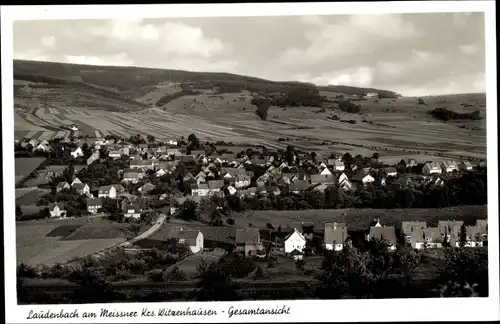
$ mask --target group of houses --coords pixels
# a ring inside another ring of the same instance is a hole
[[[73,188],[80,194],[88,196],[88,211],[95,214],[99,204],[99,198],[115,198],[125,193],[124,185],[141,183],[139,190],[143,196],[153,191],[156,186],[144,180],[153,172],[158,177],[174,173],[180,162],[193,162],[201,168],[197,174],[187,173],[182,177],[183,186],[189,188],[188,198],[197,201],[203,198],[216,195],[225,196],[235,196],[241,199],[259,194],[266,195],[280,195],[284,190],[297,194],[307,191],[316,191],[323,192],[330,187],[336,187],[348,191],[356,191],[371,184],[385,186],[388,179],[393,187],[403,188],[416,183],[422,184],[443,185],[444,181],[439,175],[461,170],[470,171],[473,167],[469,161],[458,164],[454,161],[429,162],[424,165],[422,175],[408,174],[399,174],[398,170],[412,168],[418,164],[414,159],[403,159],[396,166],[379,169],[369,167],[360,168],[353,163],[348,170],[341,154],[334,153],[324,160],[320,155],[298,154],[291,164],[274,154],[209,154],[204,150],[194,150],[187,154],[185,149],[175,146],[176,140],[169,141],[168,145],[155,146],[150,144],[117,143],[112,139],[100,139],[80,139],[79,145],[71,151],[71,156],[76,157],[83,156],[82,144],[86,143],[91,149],[91,154],[87,160],[87,164],[98,163],[100,159],[100,149],[105,146],[109,157],[113,159],[126,158],[129,162],[129,167],[120,171],[121,183],[107,185],[99,188],[95,198],[90,192],[92,188],[75,180],[71,183],[58,183],[57,190]],[[250,166],[258,166],[266,170],[263,174],[256,178]],[[157,193],[161,200],[168,198],[165,194]],[[127,215],[137,215],[137,213],[123,213]],[[47,143],[32,143],[46,145]]]

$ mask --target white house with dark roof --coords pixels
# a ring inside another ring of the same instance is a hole
[[[140,179],[142,179],[144,174],[142,172],[134,170],[124,171],[122,181],[124,182],[135,183],[139,182]]]
[[[440,174],[442,173],[442,169],[438,162],[426,162],[422,170],[423,173],[427,175],[436,174]]]
[[[301,251],[302,253],[306,246],[306,239],[295,227],[293,231],[285,237],[284,244],[285,253],[290,253],[295,250]]]
[[[75,184],[82,184],[81,180],[77,177],[75,177],[71,183],[72,188]]]
[[[427,223],[423,221],[404,221],[402,222],[402,226],[401,228],[407,242],[410,242],[413,232],[427,228]]]
[[[103,206],[103,202],[101,198],[89,198],[86,200],[87,204],[87,211],[92,214],[96,214]]]
[[[339,223],[333,222],[335,223],[325,223],[324,234],[324,244],[326,250],[331,250],[338,251],[343,250],[344,244],[348,237],[347,228],[346,223]]]
[[[350,180],[355,181],[363,184],[364,185],[368,183],[371,183],[375,181],[374,177],[369,174],[366,170],[362,169]]]
[[[260,254],[263,250],[263,245],[260,239],[260,234],[258,229],[236,229],[235,239],[236,251],[239,252],[243,252],[245,256],[250,256]]]
[[[345,170],[345,166],[344,162],[340,159],[335,159],[332,167],[334,171],[336,171],[341,172]]]
[[[448,160],[446,160],[442,162],[442,170],[447,173],[450,173],[454,171],[458,171],[459,169],[457,163],[454,161]]]

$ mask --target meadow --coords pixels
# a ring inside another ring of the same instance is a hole
[[[57,263],[65,263],[115,246],[136,235],[129,224],[118,224],[105,220],[90,219],[85,217],[72,219],[60,220],[30,221],[16,222],[16,241],[17,263],[23,262],[32,265],[53,265]]]
[[[15,180],[16,184],[23,180],[26,177],[30,174],[44,161],[45,161],[45,158],[40,158],[37,157],[33,158],[16,158],[15,161]]]

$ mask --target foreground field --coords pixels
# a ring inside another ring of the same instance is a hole
[[[115,224],[105,221],[94,221],[90,224],[88,219],[84,220],[74,219],[65,221],[41,221],[17,222],[16,227],[16,243],[17,263],[23,262],[32,265],[52,265],[58,263],[65,263],[75,258],[79,258],[95,252],[115,246],[125,241],[134,234],[128,230],[124,224]]]
[[[266,224],[270,223],[275,227],[282,226],[282,228],[288,228],[292,223],[303,222],[311,222],[315,224],[318,229],[322,229],[325,222],[343,222],[347,224],[349,230],[366,230],[374,218],[379,218],[382,225],[400,227],[402,221],[408,221],[412,220],[425,221],[431,226],[436,226],[439,220],[447,220],[454,219],[459,221],[463,221],[467,224],[474,224],[477,219],[487,219],[487,205],[482,206],[474,206],[454,207],[439,209],[334,209],[312,210],[286,211],[249,211],[233,215],[236,225],[244,227],[251,223],[253,227],[266,228]]]

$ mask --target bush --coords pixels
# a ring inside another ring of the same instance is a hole
[[[232,218],[228,218],[230,219],[226,219],[228,220],[226,221],[228,225],[234,225],[235,223],[234,219]]]
[[[146,273],[148,280],[155,282],[160,282],[164,281],[164,271],[163,271],[159,269],[155,269]]]
[[[418,98],[417,103],[420,105],[427,105],[423,99],[422,98]]]

